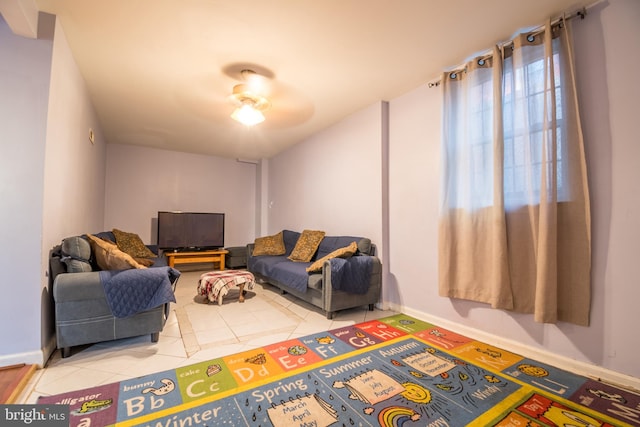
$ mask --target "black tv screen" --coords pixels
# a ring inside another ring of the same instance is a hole
[[[225,213],[174,212],[160,211],[158,214],[158,248],[165,250],[205,250],[216,249],[224,247],[224,235]]]

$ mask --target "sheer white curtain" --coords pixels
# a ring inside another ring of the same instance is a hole
[[[489,303],[492,307],[534,314],[535,320],[541,322],[567,321],[583,325],[589,322],[590,294],[590,215],[583,142],[577,106],[569,22],[552,25],[549,21],[543,29],[520,35],[510,44],[469,62],[463,69],[443,75],[443,166],[441,212],[439,228],[439,295]]]

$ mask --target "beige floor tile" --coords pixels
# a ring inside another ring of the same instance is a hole
[[[104,383],[111,378],[113,378],[115,374],[110,372],[106,372],[89,368],[80,368],[71,374],[58,378],[54,381],[44,383],[41,381],[36,385],[35,390],[42,395],[49,395],[58,394],[74,390],[78,390],[87,388]]]
[[[72,355],[64,360],[60,356],[60,352],[56,351],[45,367],[36,373],[20,397],[21,403],[36,403],[38,397],[87,388],[102,384],[112,383],[219,358],[227,355],[250,350],[278,342],[303,337],[307,335],[395,314],[394,312],[378,310],[371,311],[361,308],[338,312],[331,321],[321,310],[288,294],[283,295],[275,288],[266,284],[257,284],[248,292],[244,304],[237,301],[237,293],[233,289],[221,305],[204,303],[204,297],[197,296],[197,282],[203,271],[183,271],[176,290],[177,303],[171,305],[171,313],[157,343],[153,343],[148,335],[72,348]]]
[[[213,359],[243,351],[246,347],[240,343],[234,343],[232,344],[220,345],[210,348],[204,348],[200,351],[188,359],[193,363],[197,363],[201,361],[211,360]]]

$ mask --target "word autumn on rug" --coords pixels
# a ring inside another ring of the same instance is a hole
[[[164,372],[78,391],[40,398],[38,404],[59,404],[70,405],[70,426],[141,426],[164,427],[209,426],[317,426],[382,426],[386,427],[439,426],[640,426],[640,395],[547,365],[463,336],[403,314],[312,335]]]

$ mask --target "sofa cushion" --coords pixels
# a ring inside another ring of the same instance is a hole
[[[91,256],[91,248],[89,242],[80,236],[75,236],[63,239],[61,246],[61,260],[66,266],[66,272],[70,273],[81,272],[88,272],[92,271],[92,267],[89,261]]]
[[[308,267],[309,263],[301,262],[284,261],[275,265],[272,269],[268,277],[291,288],[295,289],[301,292],[306,292],[308,283],[309,275],[306,271],[306,267]]]
[[[115,236],[112,231],[103,231],[105,232],[93,233],[95,237],[114,243],[116,242]]]
[[[325,235],[325,231],[311,230],[303,230],[293,250],[288,258],[292,261],[299,262],[309,262],[312,258]]]
[[[370,255],[375,255],[372,253],[372,247],[371,240],[367,238],[363,238],[358,241],[357,246],[358,246],[358,250],[360,253]]]
[[[271,256],[284,255],[286,251],[283,238],[283,233],[282,231],[274,235],[256,238],[254,242],[254,248],[252,254],[254,256],[273,255]]]
[[[156,256],[143,242],[137,233],[126,232],[115,228],[112,231],[115,237],[115,243],[120,250],[135,258],[155,258]]]
[[[283,230],[283,238],[286,250],[286,256],[290,255],[294,248],[301,234],[302,233],[294,231],[288,230]]]
[[[339,248],[317,260],[307,267],[306,271],[311,273],[321,271],[323,265],[326,260],[334,258],[346,258],[350,257],[356,253],[358,249],[358,247],[355,241],[353,241],[347,246]]]
[[[248,267],[249,271],[259,274],[266,277],[271,277],[272,273],[274,269],[279,263],[286,262],[290,262],[284,255],[278,256],[273,256],[265,255],[267,256],[251,257],[248,260]]]
[[[87,234],[92,250],[99,268],[103,270],[124,270],[134,268],[146,268],[146,267],[138,263],[129,255],[122,251],[114,244],[101,239],[89,234]]]

